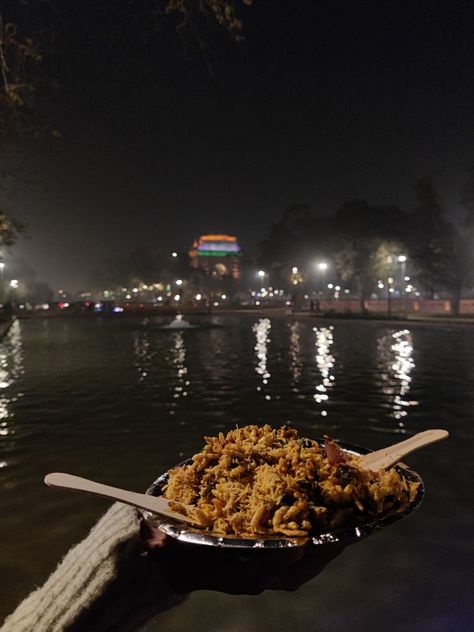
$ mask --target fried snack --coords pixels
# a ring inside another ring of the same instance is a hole
[[[321,533],[338,527],[355,525],[369,521],[391,510],[402,509],[416,497],[418,484],[405,480],[395,468],[371,472],[358,468],[358,458],[347,454],[328,436],[323,446],[311,439],[298,437],[297,430],[286,426],[274,430],[269,426],[248,425],[214,437],[205,437],[206,444],[202,451],[192,457],[192,462],[172,469],[164,493],[178,511],[185,512],[180,503],[193,506],[187,513],[209,531],[217,534],[239,536],[282,536],[299,537]]]

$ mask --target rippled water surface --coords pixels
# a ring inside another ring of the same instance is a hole
[[[294,424],[305,435],[315,437],[327,434],[374,449],[429,427],[443,427],[451,433],[450,439],[406,459],[424,478],[427,490],[424,503],[415,515],[346,550],[323,574],[294,593],[266,592],[256,597],[233,597],[217,593],[199,592],[149,626],[149,630],[240,631],[338,630],[457,631],[473,629],[472,586],[474,512],[472,502],[472,446],[474,411],[474,329],[431,325],[396,326],[361,322],[316,323],[310,319],[242,317],[221,317],[215,321],[222,326],[171,333],[158,329],[158,321],[135,319],[36,320],[16,322],[0,345],[0,472],[2,518],[0,525],[1,616],[5,615],[36,585],[44,580],[67,549],[84,535],[108,504],[104,500],[45,488],[41,481],[47,471],[67,471],[133,489],[144,490],[156,475],[202,447],[202,436],[248,423]]]

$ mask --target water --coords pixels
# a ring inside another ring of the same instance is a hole
[[[69,547],[83,536],[106,507],[108,501],[46,488],[41,481],[46,472],[61,470],[143,491],[156,475],[202,447],[202,436],[249,423],[293,424],[305,435],[315,437],[328,433],[343,440],[377,448],[429,427],[443,427],[451,433],[450,439],[406,459],[421,474],[428,490],[423,504],[416,514],[345,551],[321,576],[293,593],[266,592],[256,597],[238,597],[204,591],[193,594],[182,606],[164,613],[148,630],[257,632],[263,629],[335,631],[350,628],[371,631],[459,631],[472,629],[472,534],[474,527],[471,462],[474,412],[474,338],[472,328],[431,325],[396,326],[366,322],[340,322],[315,328],[312,319],[219,317],[220,327],[171,333],[157,328],[157,321],[126,318],[16,321],[0,346],[0,472],[2,517],[0,528],[1,617],[7,614],[31,589],[43,581]]]

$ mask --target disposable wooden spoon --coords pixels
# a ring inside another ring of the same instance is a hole
[[[400,461],[404,457],[408,454],[425,446],[446,438],[450,435],[446,430],[438,429],[431,429],[419,433],[407,439],[395,444],[365,455],[360,459],[359,464],[362,468],[376,472],[380,469],[389,467]]]
[[[64,473],[50,473],[45,476],[44,481],[46,485],[65,489],[81,491],[113,499],[126,504],[142,509],[148,510],[154,513],[176,520],[197,526],[202,526],[188,516],[178,513],[170,508],[168,500],[162,497],[156,497],[151,495],[133,492],[99,483],[80,477]]]

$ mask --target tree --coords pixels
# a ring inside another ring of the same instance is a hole
[[[438,195],[430,178],[424,178],[417,181],[416,186],[416,197],[417,203],[412,220],[412,233],[411,248],[412,256],[418,269],[418,278],[428,291],[433,294],[435,290],[444,289],[450,294],[453,314],[459,314],[460,302],[462,289],[468,284],[471,273],[469,262],[470,250],[466,238],[450,221],[445,218]]]
[[[316,258],[328,258],[332,251],[332,227],[333,217],[316,217],[311,214],[310,205],[298,203],[289,206],[284,212],[282,218],[271,227],[268,235],[259,245],[259,252],[258,263],[266,270],[271,270],[273,282],[283,287],[288,285],[292,267],[297,266],[299,270],[307,275],[314,264]]]
[[[334,222],[334,258],[339,275],[343,281],[354,283],[358,289],[361,311],[366,311],[366,301],[373,289],[378,279],[386,280],[390,271],[390,258],[406,250],[406,244],[409,220],[408,215],[396,207],[372,207],[364,200],[356,200],[343,204],[336,214]]]
[[[61,135],[53,124],[53,93],[71,72],[59,51],[68,38],[68,22],[65,16],[63,2],[56,0],[4,0],[0,12],[0,139],[10,141],[44,134]],[[182,45],[185,56],[191,51],[198,51],[212,74],[213,61],[210,44],[215,33],[226,32],[234,42],[243,39],[242,23],[237,14],[238,3],[226,0],[107,0],[81,1],[82,14],[102,25],[99,35],[94,36],[90,31],[84,33],[84,56],[89,48],[100,46],[100,69],[96,69],[98,58],[92,63],[89,72],[104,72],[103,65],[119,66],[128,56],[162,38],[166,31],[174,31]],[[253,0],[243,0],[243,4],[251,5]]]
[[[474,163],[468,170],[468,179],[464,186],[462,190],[461,199],[461,204],[464,208],[466,215],[464,222],[466,226],[470,229],[474,228]]]

